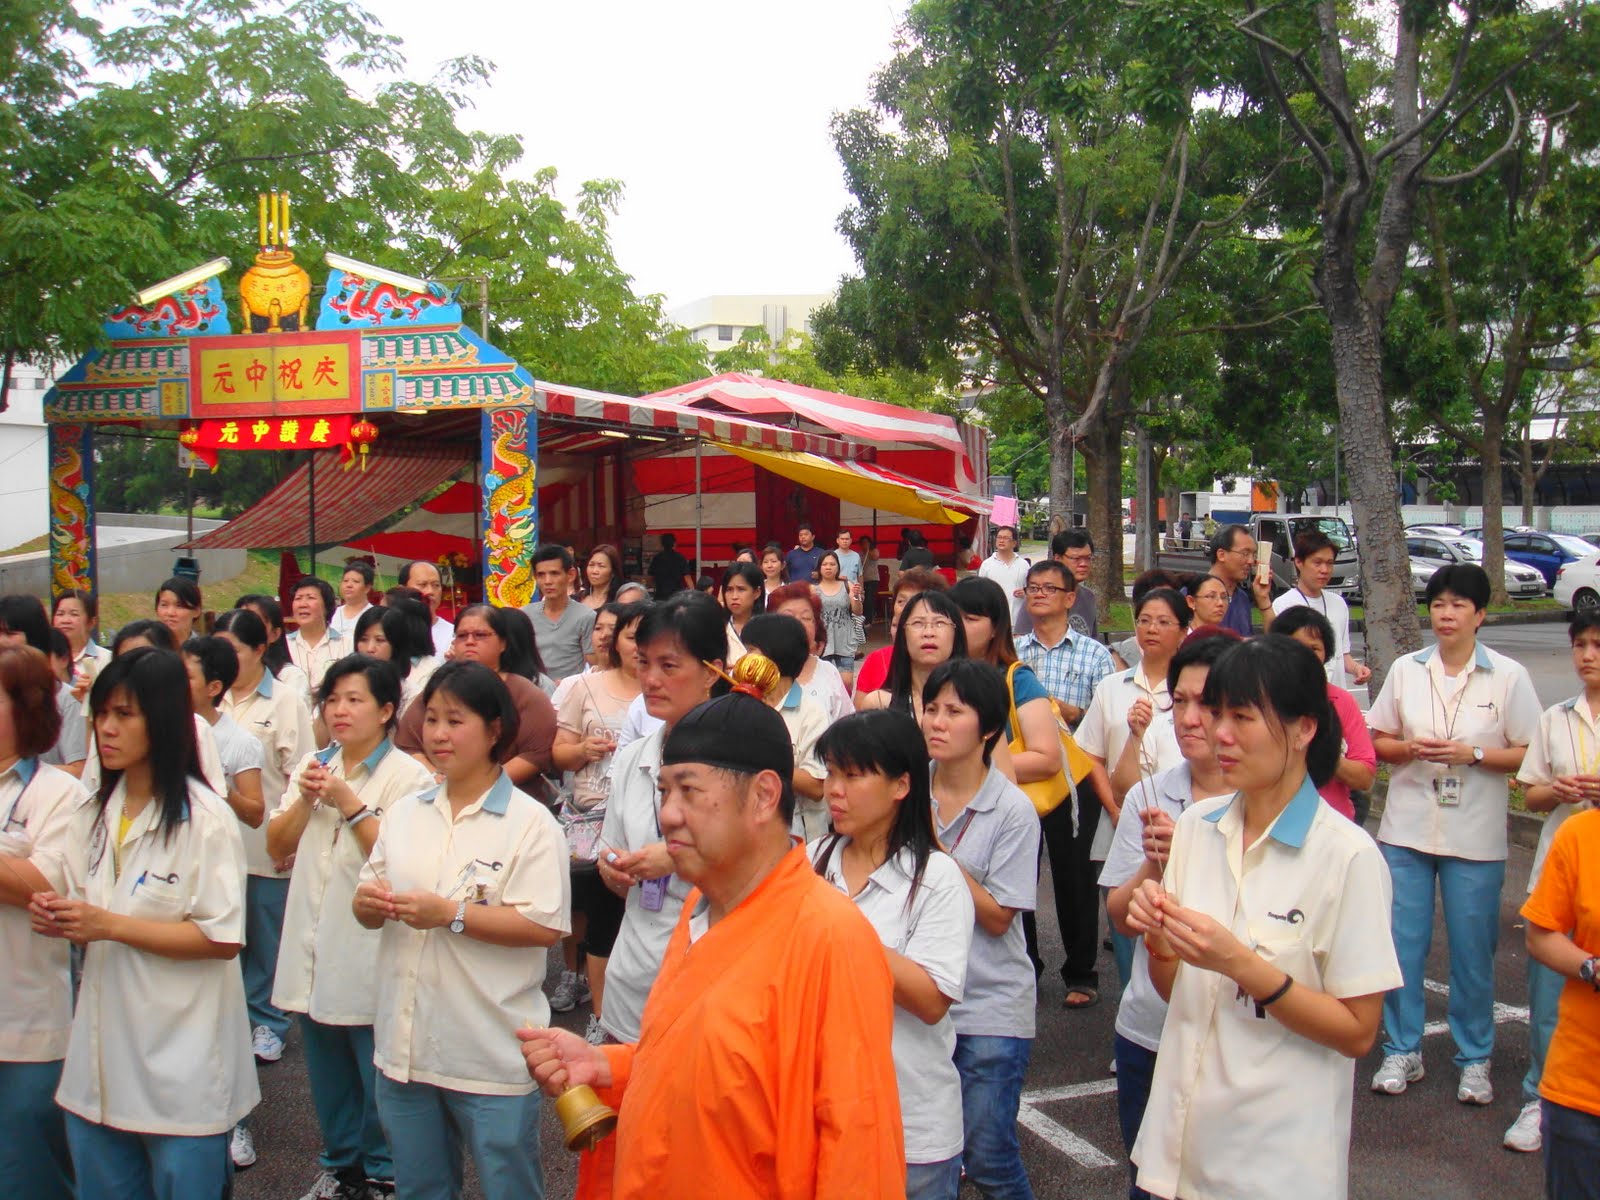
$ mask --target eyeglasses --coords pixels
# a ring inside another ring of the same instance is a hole
[[[1168,630],[1180,628],[1179,624],[1176,620],[1140,617],[1135,622],[1136,629],[1145,630]]]
[[[1026,594],[1033,596],[1049,596],[1070,590],[1057,585],[1043,584],[1030,584],[1025,587]]]
[[[484,641],[499,636],[491,631],[457,631],[454,635],[454,640],[468,642]]]
[[[904,623],[907,631],[914,634],[937,633],[954,630],[954,623],[946,619],[920,619]]]

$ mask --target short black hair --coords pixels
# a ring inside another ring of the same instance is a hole
[[[232,642],[220,635],[190,637],[182,646],[182,654],[187,658],[193,658],[198,664],[207,683],[221,682],[224,696],[237,680],[239,665],[237,650]]]
[[[1249,531],[1244,525],[1231,524],[1220,527],[1209,539],[1207,553],[1208,561],[1215,563],[1221,553],[1231,551],[1239,534],[1249,535]]]
[[[1579,635],[1589,630],[1600,630],[1600,607],[1593,608],[1581,608],[1576,610],[1568,628],[1569,640],[1575,643]]]
[[[1202,665],[1208,668],[1215,664],[1233,645],[1243,639],[1235,630],[1215,626],[1205,633],[1187,637],[1171,659],[1167,675],[1169,693],[1175,691],[1179,678],[1184,670],[1192,666]]]
[[[121,627],[114,637],[111,648],[113,657],[118,656],[122,651],[122,647],[131,640],[142,639],[155,649],[176,650],[177,646],[171,628],[156,619],[146,618],[130,622]]]
[[[1491,585],[1486,571],[1476,563],[1452,563],[1440,567],[1429,580],[1425,592],[1425,602],[1429,605],[1443,593],[1448,592],[1468,601],[1480,612],[1487,608],[1491,592]]]
[[[352,653],[330,664],[318,689],[316,698],[319,708],[327,703],[340,680],[353,675],[363,676],[374,699],[379,706],[389,705],[393,707],[385,726],[386,731],[392,732],[397,724],[402,694],[400,677],[392,663],[369,655]]]
[[[1315,632],[1322,643],[1325,661],[1331,661],[1335,652],[1335,634],[1331,623],[1325,615],[1309,605],[1296,605],[1286,609],[1274,618],[1270,632],[1291,637],[1299,631],[1309,629]]]
[[[924,707],[931,705],[946,686],[951,687],[960,701],[976,712],[983,741],[983,762],[990,763],[995,745],[1005,732],[1010,704],[1005,675],[999,668],[986,662],[962,657],[949,659],[935,667],[924,684],[922,698]]]
[[[763,613],[751,617],[741,634],[741,640],[747,648],[763,654],[773,662],[784,677],[795,679],[804,668],[810,653],[809,639],[804,627],[796,618],[785,614]]]
[[[671,550],[675,548],[676,542],[676,536],[671,533],[664,533],[660,535],[660,545],[662,550]]]
[[[1315,721],[1315,732],[1306,750],[1306,769],[1313,783],[1319,788],[1332,778],[1341,754],[1343,734],[1341,723],[1329,700],[1325,670],[1306,646],[1274,631],[1270,634],[1236,643],[1210,668],[1202,699],[1210,709],[1252,705],[1281,725],[1303,717]]]
[[[994,533],[996,537],[1003,532],[1009,533],[1016,539],[1018,532],[1015,526],[1007,524],[1002,524],[994,527]]]
[[[197,611],[203,607],[202,594],[198,584],[192,579],[182,576],[174,576],[162,583],[156,593],[155,601],[158,605],[162,593],[171,592],[183,607]]]
[[[569,572],[573,569],[574,561],[573,556],[566,546],[558,543],[546,542],[537,546],[533,552],[530,562],[531,567],[537,567],[540,563],[553,560],[559,560],[564,570]]]
[[[1051,538],[1050,551],[1052,556],[1063,554],[1069,549],[1088,548],[1092,553],[1095,549],[1091,535],[1084,528],[1068,528],[1058,532]]]
[[[1300,562],[1324,550],[1334,550],[1337,556],[1337,547],[1331,538],[1320,529],[1310,529],[1300,533],[1294,538],[1293,555],[1295,561]]]
[[[452,660],[440,666],[433,674],[425,687],[421,702],[425,709],[437,693],[442,693],[457,701],[489,724],[499,721],[499,734],[490,753],[497,762],[503,761],[515,743],[520,724],[520,718],[507,686],[498,673],[478,662],[467,660]]]
[[[316,591],[324,604],[324,621],[331,618],[338,604],[336,595],[331,585],[321,578],[307,575],[296,580],[290,590],[291,602],[301,591],[309,589]]]
[[[0,595],[0,630],[23,634],[28,645],[46,655],[50,654],[50,633],[52,626],[41,601],[36,596],[20,594]]]
[[[70,660],[72,656],[70,641],[63,632],[52,626],[49,635],[49,654],[54,657]]]
[[[815,533],[814,525],[807,521],[800,521],[796,527],[797,536],[800,531],[805,531]]]
[[[375,571],[372,565],[364,560],[356,559],[347,562],[341,571],[341,577],[353,572],[360,575],[365,585],[370,588],[375,580]]]
[[[188,816],[190,778],[208,787],[201,774],[187,667],[177,654],[169,650],[140,647],[112,660],[98,675],[90,691],[89,708],[93,719],[104,713],[117,693],[125,693],[137,706],[145,722],[148,741],[148,759],[154,796],[159,805],[156,827],[169,839],[179,823]],[[102,813],[122,777],[122,770],[103,767],[97,802]]]
[[[601,611],[612,611],[616,618],[615,632],[608,652],[609,665],[613,668],[620,668],[622,664],[617,635],[631,625],[641,621],[653,605],[649,600],[633,602],[611,602],[605,605]]]

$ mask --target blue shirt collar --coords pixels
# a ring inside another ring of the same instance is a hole
[[[793,682],[780,707],[784,710],[797,710],[803,698],[803,689],[798,682]]]
[[[273,689],[275,678],[270,668],[264,668],[262,677],[257,686],[256,691],[259,696],[269,699],[273,696]]]
[[[373,772],[392,748],[392,739],[385,737],[373,752],[363,759],[359,765],[367,770],[369,775]],[[330,743],[329,746],[315,752],[315,757],[324,765],[328,765],[343,748],[337,743]]]
[[[1307,835],[1323,801],[1308,774],[1293,797],[1268,830],[1268,835],[1281,844],[1296,849],[1303,847]],[[1204,819],[1214,824],[1220,823],[1224,815],[1242,803],[1237,794],[1232,801],[1204,814]]]
[[[482,810],[502,816],[507,812],[514,787],[509,775],[502,770],[495,782],[485,795],[481,803]],[[417,793],[419,800],[424,803],[432,803],[441,791],[443,784],[436,784]]]
[[[1475,642],[1474,668],[1489,671],[1494,669],[1492,660],[1486,647],[1480,642]],[[1439,647],[1436,643],[1413,655],[1415,661],[1424,665],[1428,664],[1437,652]]]
[[[24,786],[30,783],[36,773],[40,760],[36,757],[20,757],[11,769],[17,776]]]

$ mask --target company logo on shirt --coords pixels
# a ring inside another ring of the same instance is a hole
[[[1302,923],[1306,917],[1299,908],[1292,908],[1285,914],[1268,911],[1269,918],[1295,925]]]

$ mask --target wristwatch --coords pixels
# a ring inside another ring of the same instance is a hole
[[[449,924],[449,931],[455,934],[462,934],[465,930],[465,915],[467,908],[467,901],[463,898],[458,904],[455,915]]]
[[[1600,964],[1600,957],[1592,956],[1579,965],[1577,976],[1579,980],[1590,984],[1596,991],[1600,993],[1600,978],[1597,978],[1597,964]]]
[[[1474,745],[1471,749],[1472,753],[1473,765],[1482,765],[1485,755],[1483,747]]]

